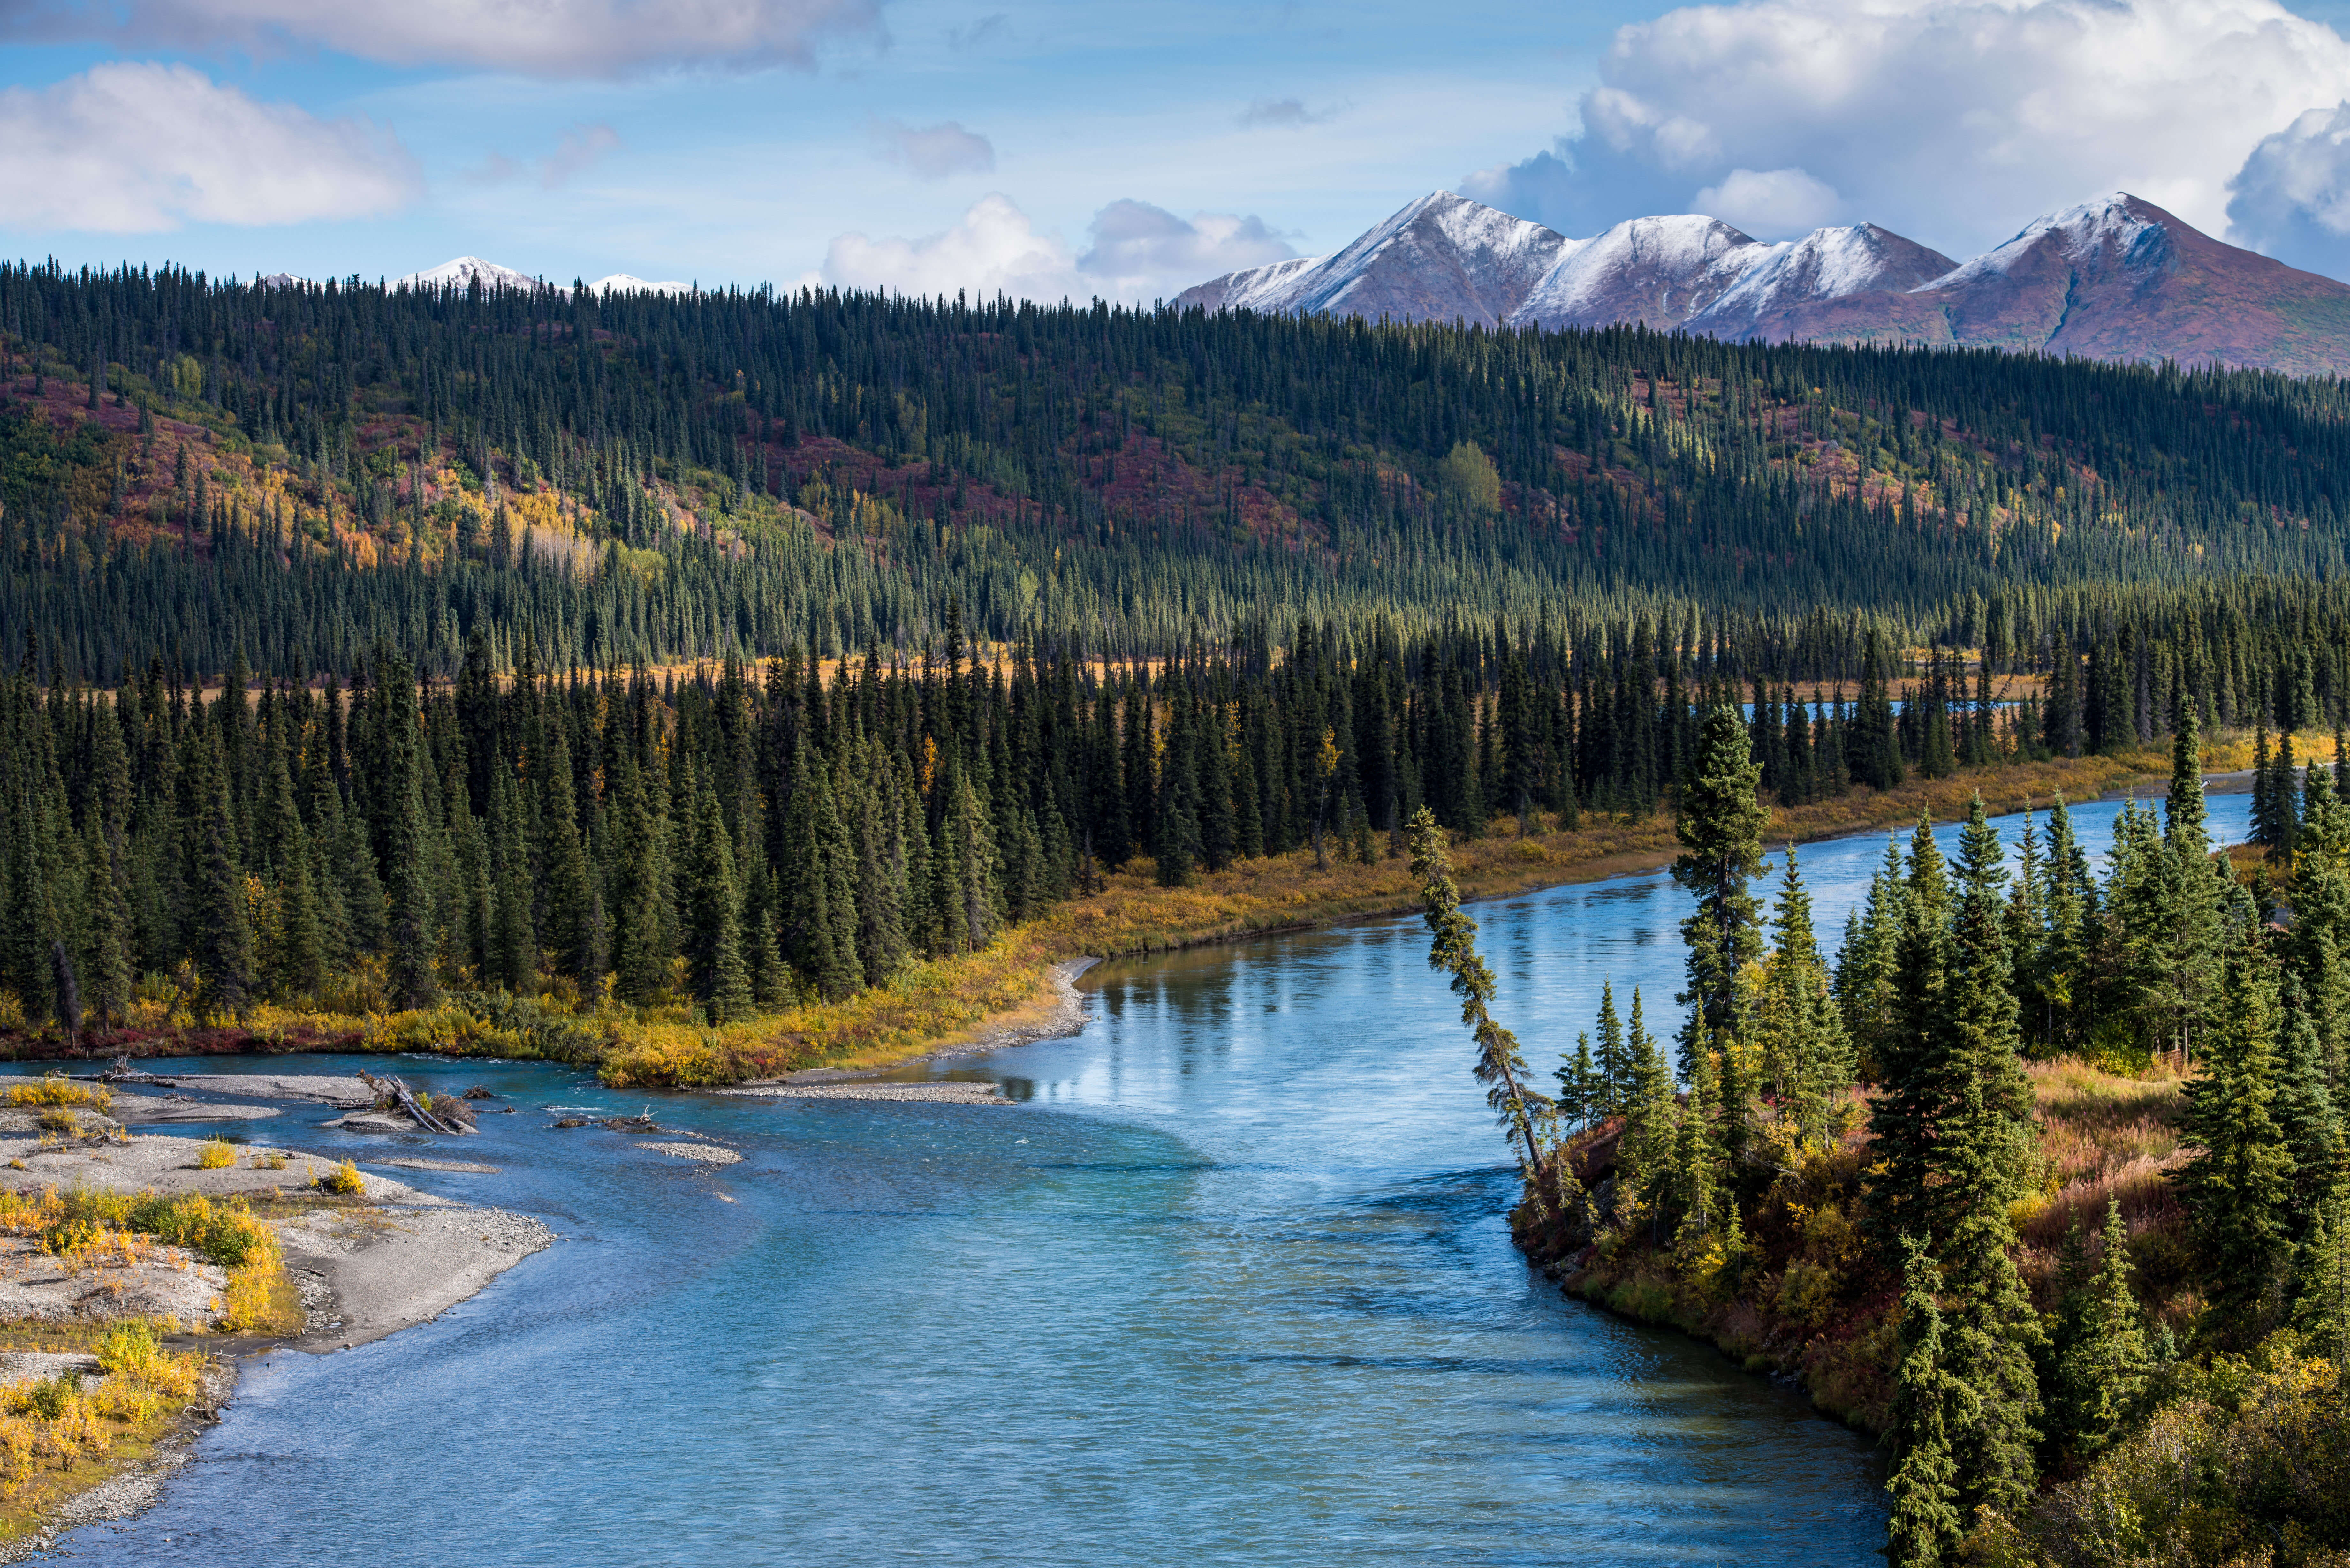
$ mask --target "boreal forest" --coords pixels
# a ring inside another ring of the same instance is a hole
[[[807,292],[650,295],[242,285],[181,272],[0,269],[0,1041],[30,1052],[424,1047],[596,1063],[613,1084],[709,1084],[935,1040],[1031,995],[1053,960],[1424,903],[1526,1179],[1521,1244],[1594,1300],[1716,1338],[1891,1441],[1898,1562],[2336,1563],[2350,1548],[2342,1373],[2350,1357],[2350,1160],[2343,1136],[2350,812],[2315,752],[2350,774],[2350,388],[2259,373],[1958,352],[1741,345],[1637,330],[1562,333]],[[1500,1024],[1448,854],[1498,889],[1678,841],[1691,916],[1690,989],[1669,1032],[1608,1002],[1544,1092]],[[1770,919],[1750,890],[1772,813],[1794,837],[2169,772],[2167,815],[2128,814],[2100,876],[2058,810],[2012,875],[1979,805],[1955,867],[1921,831],[1827,958],[1791,864]],[[2254,845],[2208,842],[2200,776],[2254,763]],[[2161,1501],[2166,1452],[2199,1465],[2189,1514]],[[2144,1168],[2095,1153],[2143,1133]]]

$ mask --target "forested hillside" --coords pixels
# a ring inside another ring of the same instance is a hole
[[[972,637],[1129,656],[1388,612],[1409,638],[1452,616],[1551,624],[1576,644],[1650,614],[1669,638],[1728,645],[1748,676],[1857,679],[1872,617],[1897,646],[1930,639],[1986,648],[1995,666],[2046,666],[2054,639],[2130,657],[2134,631],[2181,647],[2232,635],[2339,648],[2347,395],[2336,382],[2095,366],[1996,354],[1742,347],[1632,330],[1556,334],[816,294],[596,296],[556,290],[463,294],[223,285],[174,270],[94,274],[0,265],[0,640],[38,637],[45,675],[111,686],[160,652],[184,675],[349,673],[379,639],[402,649],[426,678],[453,678],[476,630],[504,670],[526,640],[550,669],[920,647],[959,600]]]

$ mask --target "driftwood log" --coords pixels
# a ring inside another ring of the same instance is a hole
[[[363,1070],[357,1075],[380,1095],[390,1094],[399,1107],[421,1126],[436,1132],[451,1135],[461,1133],[463,1129],[452,1122],[444,1120],[424,1107],[402,1081],[395,1076],[375,1077]]]

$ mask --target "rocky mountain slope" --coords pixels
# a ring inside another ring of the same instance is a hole
[[[1766,244],[1716,219],[1692,214],[1630,219],[1589,240],[1573,240],[1445,192],[1409,206],[1336,254],[1228,275],[1180,296],[1179,305],[1557,328],[1639,325],[1743,340],[1907,343],[2272,369],[2294,374],[2350,374],[2350,287],[2213,239],[2151,203],[2120,192],[2034,221],[2006,244],[1963,264],[1872,223],[1822,229],[1796,240]]]
[[[1573,243],[1549,229],[1440,190],[1410,204],[1331,256],[1291,260],[1232,274],[1183,293],[1177,305],[1275,312],[1353,315],[1367,318],[1464,320],[1489,327],[1501,325]]]

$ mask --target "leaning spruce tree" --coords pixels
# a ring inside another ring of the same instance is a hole
[[[1553,1110],[1551,1100],[1528,1085],[1529,1072],[1514,1035],[1492,1019],[1488,1007],[1496,989],[1493,976],[1475,948],[1476,923],[1460,911],[1460,894],[1451,876],[1443,832],[1428,808],[1422,806],[1410,820],[1411,872],[1421,887],[1425,921],[1431,936],[1430,967],[1449,972],[1452,991],[1462,999],[1461,1020],[1471,1029],[1478,1048],[1475,1078],[1487,1088],[1487,1102],[1521,1151],[1529,1190],[1541,1209],[1555,1184],[1561,1188],[1569,1178],[1546,1172],[1540,1126]]]

